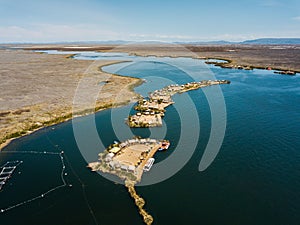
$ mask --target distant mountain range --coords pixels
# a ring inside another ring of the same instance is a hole
[[[290,43],[291,45],[298,44],[296,45],[300,44],[300,38],[260,38],[262,39],[248,40],[241,43],[242,44],[270,44],[274,45],[281,44],[285,44],[289,45]]]
[[[252,45],[250,44],[257,45],[300,45],[300,38],[262,38],[260,39],[248,40],[240,42],[219,41],[198,42],[176,42],[174,43],[181,44],[186,44],[205,45],[213,44],[216,45],[237,44],[247,44]]]
[[[175,42],[173,43],[180,44],[185,44],[206,45],[222,45],[241,44],[245,44],[252,45],[250,44],[257,45],[300,45],[300,38],[259,38],[261,39],[248,40],[240,42],[233,42],[221,40],[217,41],[209,41],[189,42]],[[99,41],[81,42],[81,43],[92,44],[123,44],[134,43],[134,41],[129,41],[117,40],[115,41]],[[150,44],[152,43],[154,44],[159,42],[157,41],[141,41],[141,43],[146,43]],[[77,42],[77,44],[80,44],[80,42]],[[76,44],[76,42],[73,43]]]
[[[180,42],[174,42],[172,43],[179,44],[204,45],[230,45],[235,44],[256,45],[300,45],[300,38],[259,38],[261,39],[248,40],[240,42],[233,42],[221,40],[219,41],[202,41],[186,42],[188,41]],[[113,40],[108,40],[106,41],[85,41],[67,42],[63,42],[41,43],[5,43],[8,44],[58,44],[77,45],[85,45],[83,44],[92,45],[120,45],[132,43],[135,43],[135,41]],[[159,41],[139,41],[140,43],[144,43],[151,44],[159,43]]]
[[[233,42],[221,40],[217,41],[212,41],[182,42],[175,42],[173,43],[180,44],[184,44],[205,45],[221,45],[242,44],[247,44],[252,45],[250,44],[257,45],[300,45],[300,38],[262,38],[260,39],[248,40],[240,42]],[[121,45],[123,44],[134,43],[134,41],[129,41],[119,40],[111,41],[107,40],[109,41],[97,41],[77,42],[66,42],[62,44],[113,44],[117,44]],[[141,43],[153,44],[158,43],[160,42],[156,41],[141,41]]]

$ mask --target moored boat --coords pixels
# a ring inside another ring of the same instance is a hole
[[[170,145],[170,142],[168,141],[163,141],[160,148],[157,150],[162,151],[163,151],[168,149]]]
[[[150,171],[151,168],[155,160],[154,158],[150,158],[147,162],[143,169],[143,170],[147,172]]]

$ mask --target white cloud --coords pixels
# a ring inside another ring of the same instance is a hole
[[[298,16],[296,17],[291,18],[294,20],[300,21],[300,16]]]
[[[217,35],[213,37],[213,39],[214,40],[219,40],[230,41],[237,42],[246,40],[259,38],[260,37],[255,35],[249,34],[220,34],[221,35]],[[207,39],[210,40],[212,39],[212,38],[209,38],[211,39]]]
[[[163,41],[167,42],[180,41],[216,41],[221,40],[238,42],[239,41],[268,37],[300,37],[300,31],[296,30],[291,31],[267,33],[247,34],[234,34],[228,33],[209,36],[194,36],[175,34],[137,34],[115,32],[110,30],[103,29],[99,26],[95,25],[80,24],[71,26],[67,25],[41,24],[35,24],[30,27],[13,26],[1,27],[0,25],[0,43],[17,42],[48,42],[71,41],[80,41],[115,40],[149,41]],[[295,20],[300,21],[300,16],[292,18]]]
[[[68,41],[77,41],[104,40],[120,38],[119,34],[115,32],[102,29],[100,27],[85,25],[77,25],[75,26],[63,25],[43,24],[39,24],[28,28],[18,26],[14,26],[0,27],[0,42],[45,42]]]
[[[139,40],[148,40],[169,41],[216,41],[220,41],[220,40],[237,42],[251,39],[255,39],[260,37],[262,36],[252,35],[245,35],[227,34],[223,34],[211,36],[196,36],[180,35],[176,35],[156,34],[130,34],[129,37],[130,39]]]
[[[10,38],[13,41],[24,39],[22,38],[27,37],[37,38],[42,36],[42,33],[38,31],[33,30],[29,30],[18,26],[10,26],[6,27],[0,27],[0,40],[3,41],[10,40]]]
[[[151,40],[158,40],[169,41],[186,40],[193,40],[197,38],[193,36],[183,35],[176,35],[158,34],[130,34],[128,35],[130,39],[141,40],[146,40],[144,39]]]

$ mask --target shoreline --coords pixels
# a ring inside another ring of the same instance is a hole
[[[27,128],[18,130],[14,132],[8,133],[0,142],[0,152],[13,141],[31,134],[45,128],[60,124],[68,121],[76,117],[80,117],[88,115],[112,108],[116,108],[124,106],[134,102],[136,102],[132,99],[128,99],[124,101],[107,103],[105,102],[100,103],[96,103],[95,108],[91,109],[86,108],[79,112],[73,112],[71,107],[71,111],[47,121],[41,123],[37,121]],[[115,62],[109,62],[105,64],[98,67],[98,71],[103,73],[122,78],[130,78],[134,80],[127,84],[126,90],[132,93],[134,98],[139,99],[140,97],[138,93],[134,92],[134,88],[140,86],[145,82],[142,79],[128,76],[124,76],[116,74],[111,74],[103,71],[103,67],[111,65],[121,63],[128,62],[130,61],[117,61]],[[71,59],[73,55],[69,55],[65,58]],[[25,108],[30,108],[34,106],[28,106]],[[91,110],[95,110],[91,113],[90,112]]]
[[[277,74],[275,73],[276,71],[281,72],[292,72],[296,73],[293,75],[298,75],[296,74],[300,73],[300,70],[295,70],[277,67],[263,66],[259,66],[251,64],[239,64],[234,61],[234,60],[226,58],[218,58],[207,57],[203,58],[199,58],[199,59],[208,60],[222,60],[227,62],[205,62],[206,64],[210,64],[216,66],[216,67],[220,67],[224,69],[233,69],[250,70],[257,69],[275,71],[272,73]]]
[[[281,72],[291,71],[300,74],[300,63],[296,59],[300,52],[299,48],[287,48],[287,45],[283,45],[282,50],[274,49],[274,45],[203,45],[205,46],[197,45],[176,45],[171,44],[155,45],[137,45],[88,45],[81,47],[73,47],[62,45],[49,45],[19,46],[25,50],[49,50],[68,51],[72,50],[81,51],[112,52],[120,52],[127,53],[130,55],[149,57],[153,56],[158,57],[172,57],[170,58],[186,57],[198,59],[219,59],[228,61],[226,68],[233,67],[233,69],[238,67],[256,69],[266,69],[270,67],[273,70],[277,70]]]
[[[184,57],[202,60],[208,60],[210,59],[223,60],[227,62],[220,62],[222,63],[215,62],[207,63],[216,66],[220,66],[221,68],[238,69],[238,66],[243,67],[242,69],[248,68],[251,69],[258,69],[267,70],[268,66],[263,67],[263,66],[254,65],[251,63],[238,65],[235,60],[228,57],[204,57],[200,56],[196,53],[191,51],[194,55],[183,55],[172,53],[165,52],[164,54],[155,53],[151,53],[133,52],[129,50],[126,51],[122,50],[130,55],[134,55],[144,57],[148,57],[152,56],[157,57],[170,57],[175,58]],[[71,111],[65,115],[60,116],[56,117],[51,120],[44,123],[40,125],[32,124],[32,126],[26,129],[20,130],[9,134],[0,141],[0,151],[7,146],[13,141],[17,139],[31,134],[41,129],[58,124],[68,121],[74,117]],[[120,107],[128,104],[135,101],[126,100],[128,101],[119,102],[115,104],[113,103],[101,103],[96,106],[94,113],[111,108]],[[115,76],[128,78],[137,79],[135,82],[131,82],[127,87],[127,90],[137,96],[138,94],[134,92],[134,88],[139,86],[145,82],[141,79],[129,76],[122,76],[118,74],[110,74]],[[103,71],[103,67],[115,64],[122,63],[131,62],[129,61],[120,61],[118,62],[112,62],[102,65],[98,68],[100,72],[107,74],[107,72]],[[296,74],[300,73],[300,70],[289,70],[285,68],[279,67],[271,67],[272,71],[291,71],[296,73]],[[85,112],[91,109],[85,109],[77,116],[82,116],[89,115]],[[71,54],[64,56],[67,59],[73,59],[74,54]],[[31,51],[36,49],[32,48],[29,49],[23,48],[24,52],[29,50]],[[108,50],[101,49],[95,51],[103,52],[107,52]],[[47,48],[47,50],[51,50],[53,48]],[[81,51],[87,51],[82,49]],[[225,67],[229,65],[231,67]],[[112,50],[108,52],[113,52]]]
[[[238,64],[234,59],[223,57],[209,57],[195,56],[175,55],[167,55],[149,54],[139,53],[133,52],[135,53],[129,53],[129,55],[131,55],[143,57],[160,57],[181,58],[189,58],[201,60],[222,60],[227,62],[210,62],[208,63],[204,62],[207,64],[211,64],[217,67],[220,67],[226,69],[235,69],[250,70],[254,69],[269,70],[268,68],[271,68],[271,71],[288,72],[293,72],[296,74],[294,75],[300,74],[300,70],[288,69],[288,68],[273,66],[267,66],[269,65],[261,66],[250,63],[246,64]],[[285,74],[280,74],[283,75]]]
[[[14,136],[11,138],[7,138],[4,142],[0,143],[0,152],[13,141],[18,139],[29,135],[40,130],[63,123],[69,121],[74,118],[81,117],[89,115],[91,115],[91,113],[85,113],[86,111],[90,111],[90,109],[85,109],[81,115],[80,113],[74,117],[72,113],[71,114],[71,115],[66,116],[58,117],[54,119],[56,121],[48,121],[46,125],[44,124],[32,130],[30,129],[26,129],[18,131],[19,134],[14,133],[10,134],[10,135]],[[95,113],[108,109],[116,108],[120,107],[125,106],[131,103],[131,101],[124,101],[126,102],[121,102],[116,104],[112,104],[101,106],[96,107]],[[144,82],[140,82],[142,83],[137,85],[136,87],[140,85]]]

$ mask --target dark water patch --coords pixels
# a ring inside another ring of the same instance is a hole
[[[110,109],[95,114],[95,121],[99,136],[106,147],[115,140],[130,138],[134,135],[147,136],[163,135],[171,141],[170,150],[156,154],[157,162],[161,162],[169,156],[177,145],[181,127],[179,109],[191,110],[194,106],[185,103],[188,96],[195,104],[200,123],[200,136],[193,157],[176,175],[158,184],[136,188],[146,201],[145,208],[154,216],[154,224],[292,224],[298,224],[300,207],[300,174],[299,103],[299,77],[275,76],[269,71],[254,70],[250,71],[230,70],[211,67],[217,79],[230,79],[232,84],[221,86],[226,104],[227,116],[227,125],[225,137],[219,153],[209,168],[203,172],[198,171],[199,163],[207,144],[211,129],[211,114],[208,102],[202,90],[192,91],[187,94],[174,96],[175,104],[167,109],[163,128],[139,129],[129,129],[124,122],[125,115],[133,111],[133,105],[115,109]],[[86,168],[86,163],[77,146],[70,121],[40,131],[14,141],[3,150],[8,151],[26,151],[30,150],[59,152],[64,150],[66,158],[67,180],[73,187],[58,190],[44,199],[33,202],[24,207],[17,208],[4,214],[0,214],[1,224],[5,225],[20,224],[96,224],[95,219],[100,224],[143,224],[132,201],[124,187],[113,183]],[[1,204],[6,205],[30,197],[46,188],[59,184],[58,174],[60,169],[60,162],[50,156],[40,160],[34,157],[23,156],[24,166],[19,168],[23,172],[11,179],[13,185],[8,187],[6,191],[0,192]],[[184,83],[190,81],[190,77],[183,72],[165,63],[140,62],[119,70],[120,74],[147,79],[146,83],[135,90],[146,96],[149,92],[171,83]],[[72,121],[79,124],[87,141],[90,133],[86,123],[94,117],[88,116]],[[6,154],[0,153],[0,163],[20,158],[19,154]],[[94,149],[93,143],[87,142],[85,151],[91,151],[95,156],[104,149]],[[197,126],[194,121],[187,121],[190,128],[187,132],[194,133]],[[116,64],[104,69],[116,68]],[[38,187],[38,181],[42,181]]]

